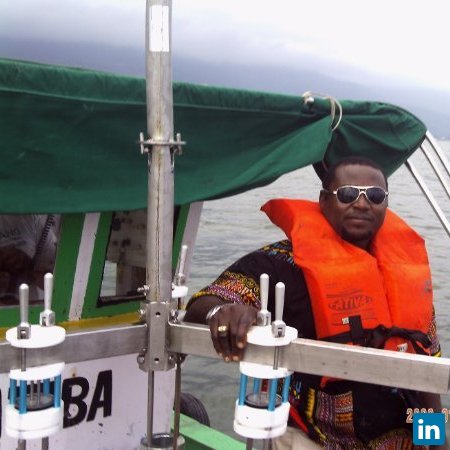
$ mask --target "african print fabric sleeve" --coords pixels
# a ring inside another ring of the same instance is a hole
[[[432,318],[431,323],[427,335],[430,340],[431,344],[430,349],[430,353],[432,356],[439,357],[441,356],[441,349],[439,339],[437,332],[436,320],[435,315],[435,310],[433,305]]]
[[[251,305],[255,306],[259,308],[259,286],[253,278],[249,275],[236,272],[229,268],[222,273],[215,281],[192,296],[191,300],[189,302],[190,304],[201,297],[212,295],[217,297],[226,302]]]
[[[283,240],[263,247],[241,258],[229,267],[213,282],[192,296],[188,305],[202,297],[212,295],[217,297],[224,301],[233,303],[250,305],[260,308],[260,303],[259,278],[262,273],[268,274],[271,285],[280,279],[280,272],[286,273],[286,268],[294,268],[292,257],[292,248],[291,243],[287,240]]]

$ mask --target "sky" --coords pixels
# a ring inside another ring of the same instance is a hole
[[[379,75],[406,79],[450,89],[450,62],[447,56],[450,39],[448,20],[450,13],[449,1],[379,0],[372,2],[361,0],[321,0],[307,1],[283,0],[275,2],[250,0],[214,2],[198,0],[194,2],[181,1],[174,7],[175,24],[180,23],[181,31],[186,30],[187,41],[182,42],[184,52],[197,55],[200,48],[210,58],[253,60],[276,65],[288,64],[292,65],[311,64],[314,59],[317,66],[336,67],[336,61]]]
[[[367,81],[372,77],[395,83],[417,83],[450,92],[450,60],[448,56],[450,4],[449,0],[379,0],[372,2],[361,0],[276,0],[173,0],[172,47],[174,54],[209,62],[217,65],[231,63],[278,67],[309,68],[357,82],[363,76]],[[3,38],[33,41],[48,40],[70,45],[75,42],[87,44],[95,43],[143,50],[145,40],[145,0],[5,0],[0,3],[0,43]]]

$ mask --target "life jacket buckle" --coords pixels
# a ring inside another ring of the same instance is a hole
[[[397,345],[397,350],[400,352],[407,352],[408,348],[408,343],[406,342],[402,343]]]

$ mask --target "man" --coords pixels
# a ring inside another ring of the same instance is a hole
[[[0,215],[0,296],[2,304],[17,304],[18,288],[21,283],[27,283],[30,287],[30,300],[43,299],[43,278],[46,272],[53,272],[56,253],[58,218],[53,215],[32,215],[13,214],[9,215]]]
[[[246,345],[246,332],[254,324],[259,306],[259,275],[264,272],[270,275],[269,310],[274,311],[274,286],[279,280],[286,284],[284,319],[287,325],[296,327],[301,337],[420,353],[438,356],[440,351],[433,311],[430,274],[423,240],[399,218],[387,210],[388,199],[387,180],[379,167],[369,160],[357,157],[344,159],[329,169],[323,180],[323,186],[318,203],[300,201],[278,200],[269,202],[263,208],[273,222],[284,230],[289,239],[265,247],[242,258],[231,266],[212,284],[195,295],[189,303],[185,320],[209,324],[215,350],[227,361],[240,361]],[[327,449],[396,449],[412,447],[411,427],[406,422],[406,409],[410,407],[441,409],[439,396],[305,374],[295,373],[292,378],[290,389],[291,412],[288,432],[275,443],[279,449],[323,447]],[[305,434],[310,440],[301,441]]]

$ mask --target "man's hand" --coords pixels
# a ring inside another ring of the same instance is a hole
[[[223,357],[225,361],[238,361],[242,358],[244,350],[247,344],[247,333],[251,326],[256,323],[257,309],[251,306],[235,304],[224,304],[220,310],[211,317],[208,324],[210,328],[212,341],[215,349],[219,355]]]

